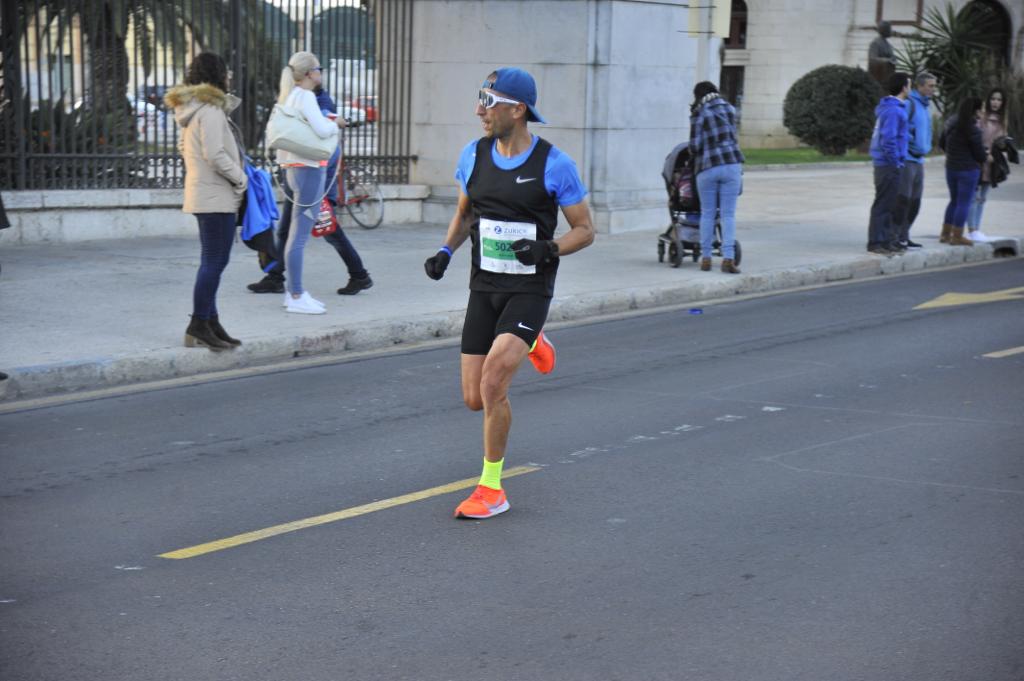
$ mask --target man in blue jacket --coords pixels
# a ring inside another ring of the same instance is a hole
[[[888,95],[883,97],[876,108],[876,122],[871,141],[870,150],[874,165],[875,199],[871,207],[867,251],[887,257],[901,252],[893,219],[893,214],[899,190],[901,174],[907,157],[908,141],[908,125],[907,112],[903,105],[910,91],[910,76],[904,72],[896,72],[889,77],[887,84]]]
[[[930,99],[934,93],[937,82],[935,76],[923,71],[914,78],[915,88],[910,93],[903,105],[908,114],[908,133],[909,139],[907,160],[901,173],[900,185],[895,212],[895,221],[898,231],[898,243],[904,248],[919,248],[922,246],[909,238],[910,229],[919,211],[923,191],[924,169],[924,160],[932,148],[931,113],[929,109]]]

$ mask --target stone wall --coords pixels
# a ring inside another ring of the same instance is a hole
[[[748,18],[747,50],[726,50],[723,64],[745,66],[745,90],[740,145],[750,148],[796,147],[799,142],[789,135],[782,123],[784,98],[792,84],[809,71],[829,63],[866,68],[868,47],[877,35],[875,28],[878,0],[819,0],[813,3],[802,0],[747,0]],[[1024,61],[1024,3],[1019,0],[998,0],[1008,13],[1012,25],[1013,45],[1011,51],[1014,65],[1019,69]],[[883,20],[912,20],[917,4],[916,0],[882,0]],[[896,23],[890,43],[898,49],[903,41],[897,36],[915,31],[913,26]],[[944,9],[949,0],[925,0],[923,4],[925,14],[933,7]],[[951,0],[955,7],[966,5],[969,0]]]
[[[506,64],[526,68],[536,79],[539,93],[537,107],[549,124],[530,127],[574,158],[591,193],[589,198],[599,232],[612,232],[661,226],[667,220],[665,191],[660,176],[662,161],[675,144],[688,138],[688,108],[695,76],[696,40],[685,35],[687,9],[683,3],[653,3],[624,0],[527,0],[523,2],[422,0],[416,3],[412,102],[414,113],[411,149],[420,159],[414,166],[413,181],[431,185],[433,201],[425,210],[427,220],[448,221],[457,191],[453,175],[461,148],[482,134],[474,112],[476,92],[488,73]]]
[[[114,239],[165,236],[188,236],[197,234],[195,217],[181,211],[183,192],[179,189],[152,190],[138,189],[74,190],[3,191],[4,206],[12,225],[9,229],[0,230],[0,245],[43,242],[73,242],[100,239]],[[385,201],[385,220],[389,225],[417,223],[423,221],[423,205],[429,191],[425,185],[382,185]],[[351,219],[341,212],[342,225],[348,227]]]

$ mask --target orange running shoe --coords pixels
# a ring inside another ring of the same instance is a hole
[[[555,368],[556,358],[555,348],[546,335],[540,331],[534,345],[531,349],[528,356],[537,371],[542,374],[548,374]]]
[[[503,490],[496,490],[479,484],[472,494],[457,507],[454,514],[455,518],[468,518],[485,519],[503,513],[509,509],[509,504]]]

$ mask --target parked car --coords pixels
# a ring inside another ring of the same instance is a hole
[[[362,109],[365,113],[367,123],[373,123],[378,122],[377,95],[367,95],[353,100],[353,106]]]
[[[357,127],[367,122],[367,116],[364,110],[349,104],[343,104],[338,107],[337,113],[348,121],[350,127]]]
[[[138,139],[156,143],[165,143],[171,138],[172,134],[169,124],[167,112],[149,101],[129,95],[128,100],[136,117]]]

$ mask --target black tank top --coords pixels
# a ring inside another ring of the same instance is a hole
[[[551,144],[539,137],[534,150],[522,165],[509,171],[498,168],[492,158],[493,138],[481,138],[477,143],[475,166],[466,186],[474,217],[471,227],[472,249],[471,291],[532,293],[552,297],[558,264],[557,256],[549,263],[537,264],[534,273],[490,271],[495,268],[523,269],[508,249],[511,240],[501,240],[504,235],[515,232],[515,236],[545,240],[553,240],[557,221],[558,202],[545,190],[544,175]],[[519,227],[526,224],[536,226],[534,237],[529,228]],[[485,221],[483,239],[481,235],[481,220]],[[518,233],[525,228],[527,233]]]

